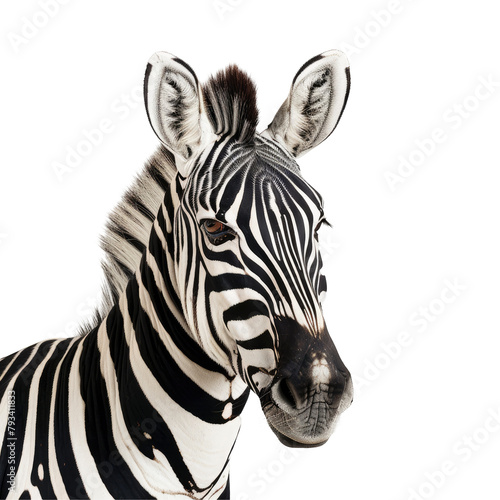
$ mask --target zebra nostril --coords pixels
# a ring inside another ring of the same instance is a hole
[[[290,408],[297,409],[297,402],[295,397],[290,387],[289,383],[287,379],[281,379],[278,383],[277,387],[278,393],[282,402],[289,406]]]

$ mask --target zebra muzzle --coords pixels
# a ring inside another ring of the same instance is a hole
[[[319,334],[313,335],[292,320],[281,320],[281,326],[287,326],[279,334],[279,347],[280,359],[277,372],[271,385],[261,397],[263,410],[270,426],[283,444],[294,447],[314,447],[325,443],[332,434],[339,416],[352,402],[352,380],[349,372],[343,363],[326,329]]]

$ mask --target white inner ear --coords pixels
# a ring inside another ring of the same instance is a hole
[[[291,95],[290,116],[289,126],[284,139],[291,148],[291,152],[297,156],[320,142],[330,134],[323,131],[328,128],[329,116],[334,96],[333,83],[333,72],[331,67],[327,66],[315,72],[306,76],[297,84]],[[324,134],[325,137],[318,141]]]
[[[341,51],[333,50],[311,59],[299,72],[294,80],[288,97],[279,110],[269,127],[264,133],[279,142],[293,155],[297,157],[311,149],[327,138],[335,128],[342,114],[349,92],[349,64],[345,55]]]
[[[159,89],[158,114],[158,124],[165,144],[173,149],[175,153],[187,159],[191,156],[193,148],[199,145],[201,137],[199,100],[196,88],[182,75],[166,71]]]
[[[170,54],[163,51],[155,54],[150,58],[144,82],[146,107],[151,126],[160,140],[174,155],[176,159],[176,166],[183,176],[188,175],[186,163],[201,146],[203,132],[201,124],[202,120],[202,106],[200,100],[201,91],[196,76],[187,65]]]

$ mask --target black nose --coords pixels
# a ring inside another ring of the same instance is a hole
[[[299,409],[302,402],[302,398],[298,397],[294,388],[289,379],[283,378],[277,382],[275,391],[275,395],[278,396],[285,405],[292,409]]]
[[[313,365],[306,376],[302,373],[297,373],[290,376],[281,378],[274,383],[271,389],[272,396],[283,410],[291,412],[302,410],[316,403],[322,403],[328,405],[331,409],[335,409],[339,407],[345,392],[350,383],[350,376],[349,372],[343,373],[333,367],[321,366],[318,368]]]
[[[288,318],[280,318],[276,322],[279,338],[279,360],[277,374],[271,387],[271,394],[275,401],[283,410],[293,413],[304,409],[317,403],[323,406],[327,405],[330,411],[338,408],[342,409],[350,404],[350,399],[352,391],[352,383],[350,374],[341,359],[326,328],[320,332],[314,334],[306,330],[295,321]]]

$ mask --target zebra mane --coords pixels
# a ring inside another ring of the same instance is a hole
[[[80,333],[84,335],[100,324],[103,319],[107,315],[133,275],[148,241],[152,226],[158,210],[171,181],[177,172],[173,156],[162,144],[153,155],[147,160],[143,169],[123,196],[121,200],[109,216],[100,244],[105,253],[102,263],[102,267],[104,274],[104,283],[102,289],[102,298],[100,306],[94,313],[92,318],[80,326]]]
[[[231,65],[214,75],[203,85],[202,90],[208,117],[216,134],[221,135],[229,133],[240,143],[251,142],[254,138],[258,121],[258,111],[256,103],[256,87],[248,74],[241,70],[235,65]]]
[[[114,305],[132,277],[148,242],[151,228],[166,191],[177,172],[173,155],[162,144],[146,163],[142,171],[111,213],[105,227],[104,234],[101,238],[101,247],[105,253],[102,263],[104,278],[101,303],[91,319],[80,326],[80,333],[84,335],[99,325]],[[202,87],[203,96],[208,116],[214,130],[218,134],[230,133],[239,143],[247,143],[252,141],[255,135],[258,118],[258,112],[256,104],[256,88],[249,76],[233,64],[210,78]]]

